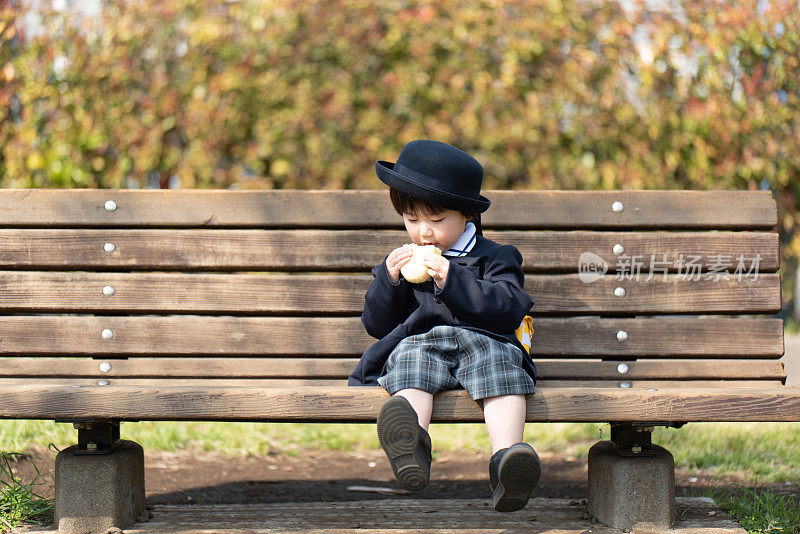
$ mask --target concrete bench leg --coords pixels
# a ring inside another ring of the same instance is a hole
[[[675,491],[674,460],[670,452],[657,445],[652,445],[650,450],[635,454],[628,451],[619,451],[611,441],[601,441],[590,447],[588,458],[588,511],[603,524],[620,529],[633,529],[637,524],[643,525],[647,524],[662,528],[670,528],[675,520]]]
[[[113,450],[106,454],[91,454],[81,453],[78,444],[63,450],[57,455],[55,462],[55,521],[61,534],[103,533],[113,526],[122,529],[131,526],[138,517],[145,512],[144,457],[142,446],[132,441],[122,440]]]

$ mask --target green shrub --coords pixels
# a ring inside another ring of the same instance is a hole
[[[577,189],[773,189],[780,207],[785,299],[792,298],[796,258],[800,253],[800,135],[796,121],[800,105],[800,18],[792,1],[686,2],[674,10],[652,11],[604,2],[391,1],[318,1],[107,0],[99,20],[54,11],[41,13],[42,32],[20,38],[20,14],[1,1],[0,5],[0,136],[0,187],[125,187],[155,183],[164,187],[176,175],[182,187],[307,188],[372,188],[380,185],[373,171],[374,159],[394,159],[405,142],[415,138],[438,138],[473,153],[486,168],[486,188]]]

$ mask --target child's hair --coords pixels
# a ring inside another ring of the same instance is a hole
[[[390,187],[389,189],[390,199],[394,208],[398,214],[403,215],[403,213],[424,213],[430,215],[437,215],[448,209],[441,206],[437,206],[410,196],[396,188]],[[476,215],[457,210],[469,220],[474,220]]]

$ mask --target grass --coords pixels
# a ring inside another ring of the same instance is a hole
[[[294,454],[303,449],[314,448],[333,450],[380,449],[374,424],[215,423],[209,422],[140,422],[122,424],[122,438],[138,442],[147,450],[175,451],[185,449],[216,451],[235,457],[273,453]],[[601,439],[609,439],[607,425],[554,423],[527,425],[525,439],[542,451],[564,451],[577,457],[585,456],[590,444]],[[30,443],[45,448],[51,443],[60,449],[75,443],[76,433],[71,424],[31,420],[0,420],[0,448],[7,450],[24,450]],[[488,451],[491,445],[484,424],[433,424],[430,429],[435,449],[442,451]]]
[[[776,483],[800,481],[800,423],[691,423],[680,429],[655,428],[652,440],[670,450],[675,458],[676,466],[696,473],[719,478],[728,475],[744,475],[751,481]],[[297,455],[303,450],[311,448],[334,450],[379,449],[374,424],[305,424],[178,422],[142,422],[122,424],[122,437],[138,442],[147,450],[175,451],[185,449],[220,452],[233,457],[258,456],[274,453]],[[559,452],[578,458],[585,457],[592,443],[609,438],[609,425],[602,424],[535,423],[526,425],[525,439],[541,452]],[[45,448],[51,443],[60,449],[75,443],[76,432],[71,425],[49,421],[9,420],[0,422],[0,450],[25,450],[30,443]],[[435,452],[465,451],[490,451],[489,439],[483,424],[433,424],[430,429]]]
[[[715,423],[693,423],[679,429],[655,429],[652,440],[671,451],[675,457],[676,466],[690,471],[701,472],[717,477],[744,474],[750,482],[762,481],[772,483],[789,482],[796,483],[800,478],[800,423],[737,423],[733,424]]]
[[[734,474],[751,483],[797,483],[800,478],[800,423],[691,423],[680,429],[655,428],[652,439],[672,452],[677,467],[713,480]],[[122,424],[122,437],[139,443],[147,450],[173,451],[184,450],[216,451],[233,457],[260,456],[272,453],[295,455],[306,449],[350,450],[379,448],[374,424],[302,424],[175,422],[141,422]],[[764,488],[752,490],[743,487],[724,486],[709,488],[705,496],[711,496],[751,533],[800,534],[800,508],[796,499],[775,494]],[[609,425],[600,424],[537,423],[526,425],[525,439],[540,452],[558,452],[578,458],[585,457],[590,446],[597,441],[609,439]],[[3,481],[0,511],[0,527],[23,520],[34,520],[52,513],[52,502],[39,496],[34,489],[40,480],[25,485],[14,476],[9,462],[13,455],[5,452],[0,474]],[[30,445],[60,449],[76,443],[76,432],[71,424],[26,420],[0,420],[0,450],[24,450]],[[435,455],[442,452],[469,451],[490,452],[489,439],[483,424],[433,424],[430,429]]]
[[[744,528],[751,534],[769,533],[792,534],[800,534],[800,502],[795,497],[777,494],[770,489],[756,486],[752,489],[736,484],[722,486],[711,486],[701,492],[701,496],[711,497],[723,508]]]
[[[800,320],[796,320],[791,317],[787,317],[784,321],[784,334],[800,334]]]
[[[22,453],[10,453],[0,452],[0,532],[6,532],[23,522],[45,525],[52,523],[53,519],[53,500],[44,497],[37,492],[37,486],[49,486],[37,469],[37,476],[33,481],[25,483],[15,475],[11,464],[12,460],[18,458]]]

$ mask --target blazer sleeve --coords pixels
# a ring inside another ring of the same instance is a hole
[[[401,277],[398,285],[392,284],[389,278],[385,260],[371,270],[374,278],[366,293],[364,309],[361,317],[362,323],[370,336],[380,339],[392,331],[399,324],[405,321],[412,311],[411,306],[412,292],[407,281]]]
[[[463,321],[497,333],[514,331],[533,305],[533,299],[524,291],[524,274],[522,270],[522,254],[512,245],[502,245],[496,256],[487,262],[482,280],[467,268],[451,261],[445,284],[441,290],[434,292],[454,315]]]

